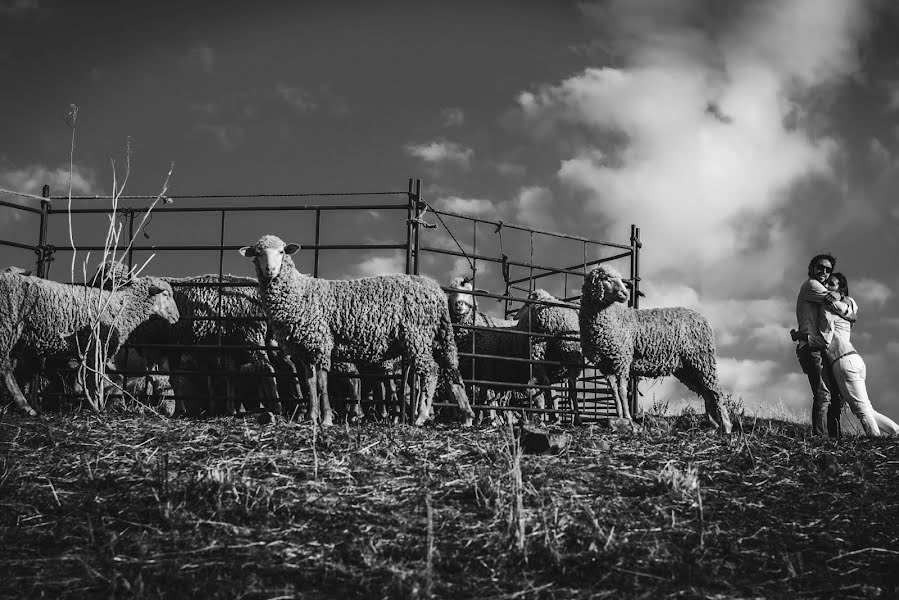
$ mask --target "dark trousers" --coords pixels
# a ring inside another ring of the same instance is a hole
[[[827,363],[824,350],[806,345],[801,347],[797,346],[796,352],[801,368],[808,378],[813,395],[812,424],[814,435],[824,436],[826,431],[829,436],[837,439],[841,437],[840,417],[841,407],[841,401],[831,368]]]

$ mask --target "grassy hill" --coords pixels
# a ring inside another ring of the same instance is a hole
[[[481,598],[668,597],[700,598],[895,597],[899,594],[899,440],[851,438],[835,443],[811,439],[808,426],[774,420],[743,419],[741,431],[726,441],[698,428],[699,419],[688,411],[677,418],[647,418],[641,431],[621,433],[600,425],[572,429],[569,450],[560,456],[521,455],[509,430],[371,425],[315,431],[309,424],[259,424],[255,419],[167,420],[151,416],[79,414],[32,419],[5,413],[0,423],[0,596],[13,598],[180,597],[226,598],[473,597]]]

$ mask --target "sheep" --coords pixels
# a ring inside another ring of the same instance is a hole
[[[40,356],[48,354],[77,352],[78,348],[87,349],[88,366],[92,371],[98,368],[96,353],[90,350],[92,327],[98,322],[100,339],[107,340],[106,351],[111,357],[135,328],[155,315],[173,323],[178,322],[179,314],[169,284],[156,277],[137,278],[114,292],[93,288],[50,281],[45,279],[7,272],[0,274],[0,376],[4,390],[10,394],[18,408],[32,415],[37,414],[26,400],[13,376],[14,356],[21,356],[34,365]],[[88,378],[88,385],[93,388],[93,378]]]
[[[542,334],[534,337],[518,336],[515,340],[515,355],[529,357],[533,365],[528,383],[547,386],[564,381],[568,384],[569,390],[573,391],[576,379],[582,370],[584,361],[581,345],[579,319],[577,310],[563,306],[561,301],[541,288],[529,293],[528,300],[516,315],[518,322],[517,331]],[[556,397],[548,387],[542,387],[538,407],[544,409],[547,398],[553,411],[559,409]],[[571,398],[576,421],[580,420],[577,411],[576,397],[572,393]],[[547,361],[560,364],[547,365],[542,361]]]
[[[584,356],[591,361],[605,374],[614,378],[618,385],[612,387],[618,416],[631,419],[626,397],[627,376],[648,377],[652,378],[673,375],[689,389],[703,397],[708,418],[722,433],[730,434],[731,423],[726,410],[723,406],[718,378],[714,333],[706,318],[697,312],[683,307],[636,309],[626,306],[629,291],[616,268],[604,264],[588,273],[583,284],[579,315],[581,338]]]
[[[278,383],[284,383],[285,397],[299,398],[295,366],[274,345],[268,335],[268,328],[259,298],[257,281],[251,278],[229,275],[206,274],[181,278],[163,277],[172,286],[175,300],[183,319],[173,327],[163,323],[148,323],[133,333],[131,342],[137,344],[167,345],[166,349],[139,349],[153,369],[166,369],[166,363],[174,368],[204,371],[236,371],[244,374],[262,372],[261,384],[258,388],[268,410],[281,412]],[[225,405],[223,410],[217,405],[220,397],[214,378],[181,373],[173,375],[171,380],[179,396],[197,396],[197,391],[205,388],[207,396],[213,401],[212,412],[234,413],[240,385],[237,375],[225,377]],[[109,261],[100,266],[90,283],[96,286],[108,285],[129,275],[127,267],[119,261]],[[196,417],[206,409],[194,399],[187,402],[179,401],[179,411]],[[287,375],[282,378],[272,378],[275,363]],[[179,349],[179,345],[209,345],[209,349]],[[218,348],[220,333],[222,346],[239,346],[234,348]],[[221,322],[215,318],[221,314]]]
[[[321,419],[323,425],[333,424],[333,418],[327,395],[327,371],[331,369],[332,353],[337,361],[371,365],[402,355],[407,359],[422,383],[416,402],[417,412],[415,424],[420,426],[428,419],[437,382],[437,371],[442,369],[467,425],[473,416],[458,369],[458,357],[445,295],[437,283],[426,277],[407,275],[388,275],[351,280],[329,280],[313,278],[298,272],[290,256],[299,250],[299,244],[287,244],[276,236],[265,235],[255,245],[241,247],[240,254],[253,260],[260,289],[260,297],[275,338],[289,354],[298,356],[308,366],[309,396],[308,417],[314,421]],[[323,390],[320,408],[317,390]]]
[[[485,403],[487,390],[498,392],[509,391],[508,383],[548,386],[564,380],[569,382],[579,374],[583,366],[583,358],[579,340],[568,338],[580,336],[577,313],[574,309],[556,305],[562,302],[541,288],[533,292],[513,320],[495,318],[478,310],[470,279],[458,277],[450,281],[448,297],[453,323],[460,325],[492,328],[490,330],[461,327],[456,331],[457,345],[463,351],[473,350],[478,354],[488,355],[475,358],[465,357],[460,361],[463,377],[495,382],[478,386]],[[553,409],[557,409],[555,396],[545,387],[532,392],[538,394],[538,407],[543,408],[548,397]],[[490,355],[534,360],[530,369],[527,362],[488,358]],[[565,365],[543,365],[542,361],[561,362]],[[537,336],[524,335],[531,333],[541,334]]]
[[[479,405],[489,405],[488,392],[501,393],[509,391],[509,387],[502,383],[524,383],[527,379],[527,374],[518,363],[487,356],[516,356],[516,334],[508,332],[517,330],[518,320],[499,319],[480,311],[476,297],[472,294],[473,288],[471,279],[466,277],[457,277],[450,281],[447,296],[452,322],[456,325],[455,332],[456,345],[461,352],[478,354],[483,356],[472,357],[468,356],[460,357],[460,370],[464,379],[473,379],[495,382],[484,384],[472,384],[473,394],[477,394]],[[493,411],[489,410],[482,418],[486,421],[492,421]]]

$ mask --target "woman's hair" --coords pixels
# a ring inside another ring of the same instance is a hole
[[[838,283],[838,290],[842,295],[847,296],[849,295],[848,285],[848,281],[845,275],[840,272],[835,272],[830,276],[836,279]]]
[[[831,262],[831,268],[835,269],[836,263],[836,258],[832,254],[828,253],[822,253],[824,254],[819,254],[813,257],[809,263],[808,268],[808,275],[810,278],[813,277],[814,272],[814,268],[816,264],[819,260],[825,259]]]

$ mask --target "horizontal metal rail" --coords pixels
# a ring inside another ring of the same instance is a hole
[[[570,273],[578,269],[628,257],[633,253],[629,251],[610,256],[593,260],[577,265],[565,268],[565,273]],[[533,280],[554,275],[556,273],[542,273],[529,277],[509,280],[509,285],[532,281]],[[586,273],[583,272],[579,272],[582,276]]]
[[[360,210],[408,210],[408,204],[361,204],[357,205],[341,205],[337,206],[319,205],[285,206],[261,206],[224,208],[218,207],[158,207],[152,209],[153,214],[220,212],[224,209],[228,212],[266,212],[285,211],[289,212],[304,211],[337,211]],[[66,209],[50,210],[48,214],[109,214],[114,211],[109,208],[74,208],[70,210]],[[119,207],[115,212],[123,214],[148,212],[149,207]]]
[[[158,198],[174,200],[201,199],[222,199],[233,198],[237,199],[250,198],[329,197],[374,196],[400,195],[405,196],[409,195],[408,191],[388,191],[384,192],[354,192],[312,193],[271,193],[249,194],[209,194],[187,195],[183,194],[175,195],[130,195],[110,196],[96,195],[92,196],[78,195],[69,196],[65,195],[51,196],[47,199],[54,200],[110,200],[114,199],[123,200],[153,200]]]
[[[422,246],[421,251],[460,257],[464,257],[475,260],[499,263],[503,263],[502,259],[490,256],[470,254],[459,251],[448,250],[440,248],[426,246]],[[583,277],[583,271],[577,270],[571,270],[516,261],[511,260],[507,260],[505,264],[521,267],[538,269],[550,272],[553,274],[568,274]]]
[[[40,248],[37,246],[29,245],[11,241],[0,240],[0,245],[18,248],[32,251],[36,251]]]
[[[238,250],[245,245],[172,245],[132,246],[131,250],[136,251],[186,251],[191,250],[204,251]],[[401,244],[304,244],[302,250],[360,250],[381,249],[385,250],[404,249],[407,245]],[[102,246],[76,246],[75,251],[101,251],[107,249]],[[57,252],[72,251],[72,246],[54,248]]]
[[[0,200],[0,206],[3,206],[36,214],[41,214],[43,210],[36,208],[27,206],[9,202]]]
[[[545,230],[542,230],[499,221],[495,221],[448,211],[431,207],[431,212],[437,214],[490,225],[559,238],[624,249],[630,249],[630,246],[616,243],[598,240],[592,240],[584,237]]]

